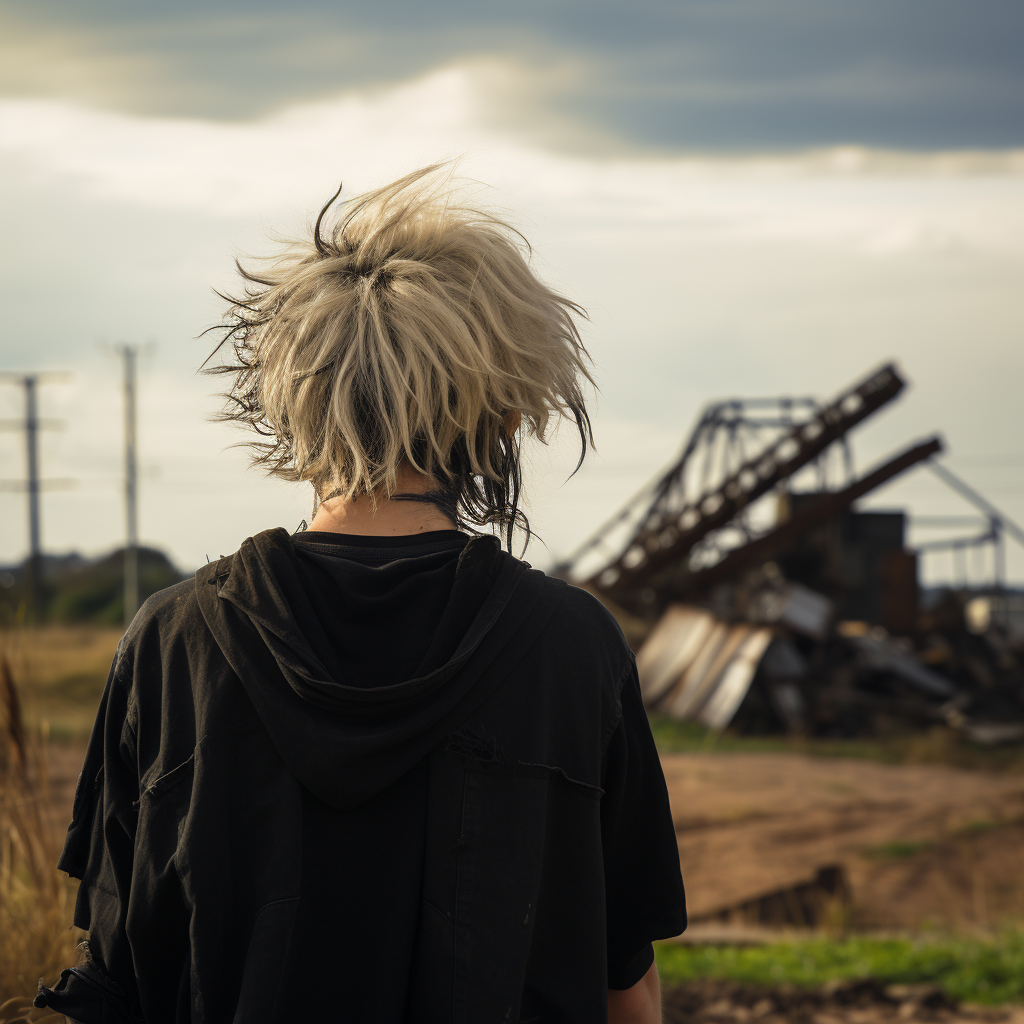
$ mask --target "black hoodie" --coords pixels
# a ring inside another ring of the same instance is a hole
[[[449,532],[386,540],[272,530],[146,603],[119,646],[82,773],[61,868],[82,879],[75,924],[90,930],[91,964],[65,972],[54,992],[43,988],[39,1001],[83,1021],[411,1021],[597,1021],[606,1016],[606,987],[631,987],[651,964],[650,940],[677,934],[685,925],[683,894],[665,786],[639,698],[632,656],[614,621],[594,598],[500,551],[497,541]]]

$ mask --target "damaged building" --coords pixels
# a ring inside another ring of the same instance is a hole
[[[886,364],[824,404],[805,397],[714,402],[704,411],[678,460],[645,488],[555,571],[592,591],[615,613],[636,652],[643,696],[649,710],[712,728],[828,736],[858,736],[945,723],[984,743],[1024,739],[1024,642],[1011,626],[1014,597],[1005,588],[1003,544],[1007,537],[1024,544],[1024,532],[935,458],[944,448],[938,435],[914,442],[863,474],[855,473],[849,438],[856,427],[894,400],[906,385],[896,366]],[[902,511],[859,511],[855,502],[915,467],[929,467],[974,507],[981,532],[937,539],[913,548],[908,545],[908,516]],[[970,549],[990,552],[991,583],[985,588],[921,595],[918,556],[943,547],[962,557]]]

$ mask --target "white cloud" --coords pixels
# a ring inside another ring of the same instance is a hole
[[[835,244],[878,255],[915,249],[1016,248],[1024,247],[1024,151],[995,154],[904,154],[845,147],[785,155],[629,160],[596,160],[550,153],[486,128],[487,68],[475,65],[447,69],[395,88],[346,94],[332,101],[299,106],[248,124],[150,118],[86,109],[56,100],[0,100],[0,146],[9,160],[42,174],[59,175],[95,197],[148,207],[189,210],[220,218],[311,209],[344,177],[348,194],[432,161],[466,154],[461,171],[515,195],[518,203],[553,205],[578,223],[607,227],[670,226],[697,236],[795,240],[813,244]]]
[[[277,522],[292,526],[308,511],[308,493],[245,473],[240,452],[222,452],[238,435],[206,423],[215,383],[192,375],[207,347],[189,342],[217,315],[208,287],[225,279],[233,247],[254,248],[260,227],[293,231],[343,177],[352,193],[437,159],[463,154],[462,175],[495,186],[477,199],[506,206],[534,244],[542,272],[592,310],[585,337],[597,361],[602,394],[595,416],[600,455],[565,487],[574,459],[567,434],[533,470],[534,522],[556,554],[563,554],[678,451],[698,409],[706,400],[738,394],[830,393],[883,359],[898,357],[917,386],[907,401],[857,434],[862,463],[936,428],[945,431],[955,452],[1017,451],[1017,391],[1024,374],[1024,315],[1018,295],[1024,260],[1024,154],[900,154],[848,148],[792,154],[603,161],[555,154],[488,126],[479,68],[451,68],[397,88],[352,94],[242,124],[107,114],[54,101],[0,101],[0,185],[5,193],[0,278],[5,314],[5,366],[49,365],[78,370],[75,387],[45,398],[47,415],[64,415],[74,428],[46,444],[47,473],[82,477],[80,491],[45,499],[46,543],[94,551],[118,542],[123,522],[118,494],[120,415],[116,368],[96,352],[96,338],[159,338],[160,350],[143,368],[141,440],[144,463],[157,463],[161,475],[143,480],[143,535],[166,544],[184,566],[229,549],[246,533]],[[20,473],[18,441],[13,434],[1,445],[7,477]],[[11,530],[0,539],[0,560],[19,557],[24,537]],[[22,523],[21,498],[2,496],[4,514]],[[908,504],[939,512],[934,498],[909,490]],[[1024,519],[1024,506],[1010,489],[1007,510]],[[1024,579],[1024,558],[1011,571]]]

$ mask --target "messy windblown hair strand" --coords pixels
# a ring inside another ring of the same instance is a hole
[[[524,430],[545,442],[553,421],[563,416],[574,423],[581,441],[580,465],[593,438],[582,387],[593,383],[577,323],[586,311],[541,282],[528,266],[529,246],[519,233],[494,215],[460,203],[444,165],[433,165],[337,206],[341,189],[321,208],[310,238],[291,242],[255,270],[235,261],[244,285],[241,296],[223,296],[230,304],[214,354],[227,343],[233,358],[208,370],[233,376],[222,418],[247,424],[261,437],[250,444],[254,463],[287,480],[310,480],[317,496],[413,498],[396,493],[398,471],[404,462],[437,481],[438,488],[426,496],[464,528],[498,527],[510,547],[515,527],[529,528],[521,509],[522,474],[519,438],[507,429],[509,414],[520,413]]]

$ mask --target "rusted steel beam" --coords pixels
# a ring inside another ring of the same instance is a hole
[[[669,599],[692,598],[749,567],[762,563],[806,532],[838,516],[858,499],[915,465],[942,451],[942,440],[938,437],[934,437],[905,451],[842,490],[823,494],[815,501],[766,534],[731,552],[714,565],[683,578],[672,586]]]
[[[843,392],[832,402],[755,457],[747,461],[720,486],[707,492],[677,512],[657,516],[645,523],[621,556],[585,582],[590,586],[612,597],[641,589],[664,566],[681,560],[704,537],[727,524],[744,508],[805,466],[855,426],[894,398],[905,386],[894,365],[890,364],[881,368],[859,384]]]

